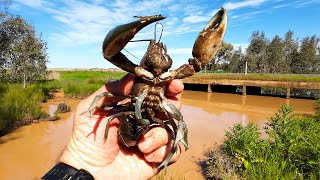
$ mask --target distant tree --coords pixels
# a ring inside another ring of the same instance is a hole
[[[240,46],[238,49],[233,51],[231,59],[229,66],[229,71],[233,73],[244,73],[245,71],[245,63],[246,59],[244,57],[244,53],[243,55],[242,50]]]
[[[267,48],[267,52],[266,52],[269,70],[269,73],[285,73],[289,71],[290,69],[290,64],[288,64],[286,63],[285,52],[285,47],[283,42],[281,38],[277,35],[272,39],[272,40],[268,46]]]
[[[256,31],[254,31],[251,36],[249,45],[247,49],[246,58],[248,62],[248,67],[251,67],[249,68],[252,72],[267,73],[268,73],[268,64],[266,56],[266,50],[269,43],[267,38],[265,36],[264,32]]]
[[[289,67],[286,67],[286,70],[284,73],[292,73],[293,71],[293,65],[294,59],[300,58],[298,56],[298,54],[299,44],[297,40],[294,40],[294,32],[290,30],[285,34],[283,42],[284,44],[284,49],[285,61],[287,65],[288,63],[290,69],[287,69]]]
[[[318,47],[320,40],[320,38],[315,35],[311,36],[313,37],[306,37],[302,39],[302,41],[300,49],[300,54],[304,59],[305,71],[311,73],[319,73],[319,65],[318,56],[316,56],[320,53],[318,51]]]
[[[319,55],[319,46],[320,38],[315,35],[311,36],[313,37],[307,37],[303,38],[301,42],[300,49],[297,55],[293,60],[292,64],[293,72],[302,74],[303,73],[319,73],[320,68]]]
[[[7,16],[7,11],[11,3],[11,0],[0,0],[0,25],[1,25]],[[7,41],[7,39],[6,34],[2,31],[0,31],[0,55],[2,54],[3,50],[4,47]],[[3,63],[1,59],[0,60],[0,67],[1,67]],[[1,79],[1,74],[0,77]]]
[[[248,61],[247,62],[247,65],[248,67],[247,66],[248,70],[247,68],[248,73],[255,73],[259,72],[258,70],[256,57],[252,54],[250,54],[246,53],[244,57],[244,62]]]
[[[222,42],[220,48],[215,57],[210,64],[212,64],[211,70],[216,70],[217,65],[220,64],[229,64],[231,60],[232,53],[233,47],[233,45],[229,43]]]
[[[1,66],[0,66],[3,76],[0,81],[17,82],[22,82],[25,88],[28,83],[33,82],[39,79],[44,76],[46,72],[47,54],[46,52],[47,48],[46,44],[41,38],[41,36],[37,36],[35,29],[23,19],[18,16],[14,17],[9,17],[4,20],[0,25],[0,34],[2,35],[0,47],[1,52],[0,57]]]

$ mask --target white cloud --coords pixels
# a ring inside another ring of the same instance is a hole
[[[17,2],[21,2],[20,3],[28,6],[37,8],[40,7],[44,6],[46,4],[50,4],[44,0],[16,0]]]
[[[316,4],[320,4],[320,0],[297,0],[299,1],[295,1],[293,4],[294,7],[299,8],[300,8]]]
[[[224,4],[223,7],[227,9],[227,10],[231,10],[247,7],[252,7],[257,6],[267,1],[265,0],[245,0],[245,1],[233,3],[229,2]]]
[[[196,23],[201,22],[208,21],[209,17],[205,16],[193,15],[189,15],[191,16],[188,16],[184,18],[183,17],[183,22],[188,23]]]
[[[272,8],[279,9],[277,8],[282,8],[290,6],[290,4],[283,4],[279,5],[276,5]]]
[[[255,15],[260,14],[266,11],[253,11],[255,12],[251,12],[237,15],[232,15],[231,18],[235,20],[240,20],[251,19],[255,17]]]
[[[205,24],[210,19],[213,14],[213,11],[207,12],[209,8],[198,4],[202,2],[198,0],[178,1],[178,2],[171,0],[148,0],[136,1],[130,0],[126,1],[120,0],[111,0],[111,2],[105,3],[101,0],[87,1],[65,0],[50,1],[48,0],[18,0],[20,4],[37,9],[37,12],[41,12],[48,15],[57,22],[55,25],[58,30],[50,33],[50,39],[56,41],[58,44],[75,46],[75,45],[101,42],[107,32],[112,28],[118,25],[137,20],[132,17],[135,15],[151,15],[164,13],[163,15],[168,17],[165,21],[161,21],[164,25],[164,36],[175,36],[192,32],[199,32]],[[149,26],[137,34],[136,39],[148,39],[153,38],[153,27]]]
[[[54,1],[46,0],[16,0],[21,4],[37,9],[40,12],[49,14],[59,24],[55,24],[56,28],[60,30],[50,34],[50,38],[61,44],[70,45],[85,44],[90,43],[101,42],[101,40],[110,29],[120,24],[123,24],[134,20],[133,15],[148,15],[164,13],[168,18],[162,22],[165,26],[164,36],[176,36],[193,32],[199,32],[205,24],[218,10],[219,6],[210,4],[211,5],[205,6],[209,2],[201,0],[189,0],[185,1],[179,0],[175,1],[171,0],[145,0],[139,1],[129,0],[125,1],[121,0],[108,0],[108,2],[101,0],[86,1],[66,0],[58,0]],[[282,0],[245,0],[238,2],[228,2],[222,5],[229,11],[230,19],[229,27],[233,27],[238,24],[235,21],[253,19],[256,14],[266,12],[266,10],[239,14],[237,10],[241,8],[256,7],[267,2],[274,4],[273,8],[277,8],[289,6],[302,7],[320,2],[319,0],[298,0],[289,2]],[[152,38],[153,27],[149,27],[137,35],[137,39],[143,39]]]

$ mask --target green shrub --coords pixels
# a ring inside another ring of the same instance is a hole
[[[225,139],[222,145],[215,149],[211,149],[204,155],[208,156],[206,173],[208,178],[212,178],[212,172],[219,173],[213,176],[221,179],[231,176],[226,176],[226,172],[231,172],[236,173],[238,178],[245,179],[320,179],[320,141],[319,137],[320,131],[320,123],[316,117],[300,117],[292,115],[292,109],[287,106],[283,106],[276,115],[272,117],[265,130],[267,138],[262,139],[256,124],[250,123],[245,127],[239,124],[235,125],[226,135]]]
[[[15,121],[24,120],[29,120],[38,119],[46,115],[41,109],[41,104],[45,99],[44,94],[41,90],[33,88],[29,88],[25,89],[20,85],[8,85],[6,91],[1,94],[0,99],[0,134],[3,134]]]

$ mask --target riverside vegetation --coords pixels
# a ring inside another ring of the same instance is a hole
[[[62,91],[67,97],[82,98],[91,94],[104,84],[109,81],[118,79],[124,75],[124,72],[88,71],[62,71],[56,72],[59,77],[58,79],[38,81],[31,84],[25,88],[20,84],[10,84],[4,83],[0,84],[0,136],[6,134],[15,127],[31,123],[35,120],[42,119],[48,116],[47,114],[41,110],[41,104],[49,98],[52,91]]]
[[[273,117],[264,129],[266,138],[262,138],[259,130],[255,124],[250,123],[246,126],[238,124],[233,127],[229,132],[226,132],[225,138],[222,144],[213,148],[208,149],[205,153],[207,159],[205,162],[205,175],[207,179],[320,179],[320,141],[319,137],[320,131],[320,101],[318,100],[316,104],[316,111],[315,116],[297,116],[292,113],[292,108],[288,106],[281,107],[278,113]]]

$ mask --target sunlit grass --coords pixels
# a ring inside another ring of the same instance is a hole
[[[97,80],[107,82],[107,81],[119,79],[126,74],[125,72],[117,71],[59,71],[60,77],[59,81],[89,81],[94,82]]]
[[[45,84],[48,88],[49,89],[62,89],[65,95],[71,97],[83,98],[91,94],[100,88],[101,86],[110,81],[119,79],[125,75],[126,74],[125,72],[115,71],[57,71],[59,72],[55,72],[60,74],[60,78],[59,79],[47,82]]]

